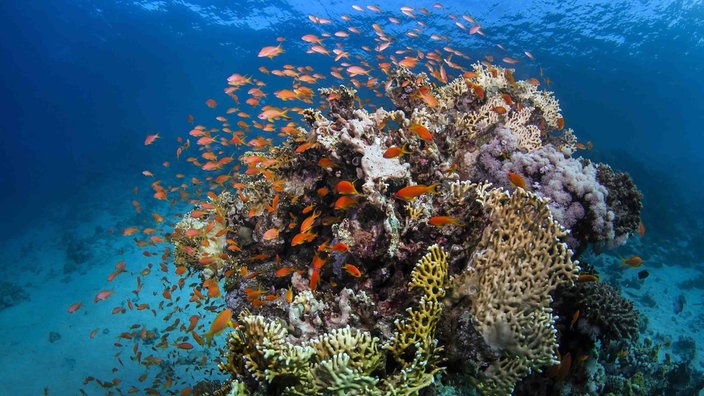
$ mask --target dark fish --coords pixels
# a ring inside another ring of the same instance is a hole
[[[638,278],[640,279],[644,279],[648,277],[649,276],[649,272],[647,270],[643,270],[639,272],[638,273]]]
[[[675,300],[673,304],[674,313],[677,314],[681,313],[683,310],[686,300],[683,294],[680,294]]]

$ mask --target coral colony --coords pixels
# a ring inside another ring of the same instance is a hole
[[[306,101],[308,108],[259,106],[258,122],[241,113],[238,123],[218,115],[222,128],[195,127],[191,132],[206,163],[188,159],[212,175],[207,199],[198,200],[171,233],[177,275],[198,280],[190,301],[224,300],[206,334],[188,333],[204,348],[227,345],[217,367],[230,378],[213,389],[207,381],[193,386],[195,392],[222,395],[267,394],[314,395],[413,395],[448,386],[494,395],[552,389],[621,394],[637,385],[609,380],[616,368],[630,365],[644,378],[666,369],[633,363],[628,340],[638,337],[638,314],[631,303],[598,279],[595,269],[576,260],[587,246],[609,247],[621,244],[638,228],[642,197],[627,175],[574,155],[584,147],[565,124],[557,99],[534,79],[516,81],[513,70],[485,61],[461,67],[438,50],[425,54],[428,73],[417,71],[415,51],[403,59],[381,60],[375,73],[383,72],[385,82],[372,77],[370,63],[342,59],[332,72],[345,83],[314,91],[305,85],[322,77],[306,67],[286,66],[270,73],[293,80],[293,89],[276,91],[277,99]],[[229,78],[226,92],[235,98],[240,89],[250,89],[247,103],[256,107],[264,84],[236,73]],[[390,101],[390,108],[362,106],[367,88],[380,88]],[[241,145],[239,171],[216,147]],[[251,127],[281,132],[282,143],[244,133]],[[319,38],[306,36],[313,53],[330,54]],[[377,24],[378,54],[392,42]],[[273,58],[283,51],[282,45],[262,50],[263,56]],[[644,347],[640,354],[655,362],[657,356]],[[165,189],[156,183],[155,197],[165,199]],[[618,349],[607,355],[597,345]],[[643,379],[639,389],[647,393],[649,382]],[[458,75],[448,78],[445,65]],[[188,150],[188,141],[177,154]]]
[[[558,286],[574,285],[580,269],[568,244],[578,248],[589,242],[614,242],[637,228],[640,206],[637,198],[624,205],[622,197],[639,196],[630,180],[623,176],[618,191],[598,182],[600,172],[613,173],[609,168],[573,157],[576,140],[570,129],[554,134],[563,127],[558,101],[528,81],[514,81],[511,69],[476,63],[469,73],[435,89],[424,73],[416,74],[401,66],[390,70],[386,91],[396,110],[359,108],[355,90],[345,87],[319,90],[327,108],[303,110],[306,125],[293,128],[284,144],[241,155],[246,171],[234,176],[236,189],[228,189],[193,210],[176,227],[172,239],[176,249],[176,265],[202,276],[205,283],[225,285],[227,306],[238,326],[229,334],[228,351],[219,367],[233,377],[216,394],[246,394],[246,390],[300,394],[413,395],[434,382],[435,375],[458,362],[473,363],[453,376],[470,378],[483,394],[508,394],[527,374],[561,364],[551,296]],[[525,179],[525,186],[512,186],[509,172]],[[570,236],[563,223],[581,231]],[[391,148],[400,148],[397,155],[388,155]]]

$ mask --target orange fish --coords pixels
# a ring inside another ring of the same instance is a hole
[[[437,106],[438,102],[437,98],[433,94],[428,86],[421,86],[418,90],[413,96],[422,99],[428,106],[432,108]]]
[[[261,120],[267,120],[270,122],[277,119],[282,118],[289,120],[292,118],[286,115],[287,110],[284,110],[277,108],[269,106],[265,106],[261,109],[264,110],[257,116]]]
[[[291,273],[295,271],[295,268],[291,267],[285,267],[278,269],[275,274],[276,277],[282,277],[290,275]]]
[[[359,195],[353,183],[345,180],[341,180],[343,181],[338,182],[335,188],[338,194],[345,195]]]
[[[217,106],[217,102],[214,99],[210,98],[205,101],[206,105],[210,108],[215,108]]]
[[[310,287],[311,291],[315,291],[320,280],[320,272],[319,268],[316,268],[311,275],[310,280]]]
[[[320,268],[325,264],[327,260],[322,258],[316,253],[313,258],[312,263],[314,269],[318,269]]]
[[[645,226],[641,220],[639,223],[639,225],[637,231],[637,232],[641,238],[643,238],[646,230]]]
[[[503,92],[502,97],[507,105],[511,105],[514,103],[512,97],[508,94]]]
[[[75,312],[82,306],[82,302],[78,302],[78,303],[71,304],[68,308],[68,312],[69,314],[73,314]]]
[[[331,247],[331,248],[333,251],[342,252],[347,252],[349,249],[347,245],[341,242],[338,242],[338,243]]]
[[[414,123],[410,125],[408,129],[413,132],[419,137],[425,141],[430,143],[433,139],[432,135],[427,128],[422,125],[415,123]]]
[[[144,143],[144,145],[149,145],[153,143],[156,139],[160,138],[159,134],[157,132],[156,134],[148,135],[145,140]]]
[[[560,363],[558,372],[557,377],[557,381],[559,382],[564,381],[567,377],[569,373],[571,366],[572,359],[571,358],[571,353],[569,352],[563,356]]]
[[[580,313],[580,310],[578,309],[574,312],[570,325],[570,330],[572,330],[574,325],[577,321],[579,317]]]
[[[428,219],[428,224],[430,224],[438,227],[442,227],[448,225],[460,225],[459,221],[456,218],[448,216],[435,216]]]
[[[224,329],[228,326],[232,326],[231,320],[232,316],[232,311],[228,308],[219,313],[211,325],[210,330],[203,335],[208,341],[208,345],[212,344],[212,339],[214,335],[218,334]]]
[[[276,239],[279,235],[279,230],[276,228],[272,228],[263,233],[263,239],[266,240],[271,240]]]
[[[428,193],[438,193],[435,189],[438,183],[430,185],[417,185],[409,186],[402,188],[396,192],[396,196],[407,201],[410,201],[423,194]]]
[[[498,106],[491,109],[491,110],[495,112],[500,115],[502,115],[506,113],[507,111],[505,107],[501,106]]]
[[[402,155],[407,154],[411,154],[411,152],[407,151],[406,147],[408,146],[406,145],[405,144],[402,148],[395,146],[389,147],[383,154],[384,158],[395,158]]]
[[[173,345],[181,349],[188,350],[193,349],[193,345],[187,342],[182,342],[184,343],[180,343]]]
[[[335,209],[346,210],[358,204],[358,198],[345,195],[338,198],[335,203],[334,206]]]
[[[560,130],[564,128],[565,124],[564,118],[561,117],[557,119],[557,125]]]
[[[361,276],[361,272],[357,267],[349,263],[342,266],[342,268],[346,270],[347,273],[354,277],[359,277]]]
[[[262,48],[258,54],[258,57],[267,57],[271,59],[272,58],[284,52],[285,51],[281,48],[281,44],[280,44],[276,46],[267,46]]]
[[[580,274],[578,277],[577,282],[590,282],[599,281],[599,277],[591,274]]]
[[[94,303],[96,303],[99,301],[104,300],[108,298],[113,294],[114,294],[114,291],[110,290],[104,290],[102,291],[101,291],[96,295],[94,299]]]
[[[509,57],[505,57],[501,59],[503,60],[502,61],[509,64],[515,64],[519,62],[519,60],[514,58]]]
[[[634,268],[640,267],[643,263],[643,261],[641,257],[637,256],[634,255],[626,259],[627,258],[621,258],[622,264],[622,266],[626,265],[631,267]]]
[[[294,246],[313,241],[317,235],[317,234],[306,231],[295,235],[292,239],[291,244],[291,246]]]
[[[293,286],[289,285],[285,298],[286,302],[291,303],[293,298],[293,292],[292,287]]]
[[[515,173],[509,172],[507,175],[512,185],[519,188],[526,189],[526,183],[524,179],[521,175]]]
[[[363,67],[357,66],[349,66],[346,70],[350,76],[350,77],[354,77],[360,75],[368,75],[369,71],[362,68]]]

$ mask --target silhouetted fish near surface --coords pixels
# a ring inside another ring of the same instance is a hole
[[[673,305],[673,309],[675,314],[678,314],[682,312],[685,304],[686,300],[683,294],[681,294],[674,300]]]
[[[644,279],[648,277],[649,276],[649,272],[647,270],[643,270],[639,272],[638,273],[638,278],[640,279]]]

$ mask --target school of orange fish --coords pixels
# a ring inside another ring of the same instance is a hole
[[[297,142],[296,154],[311,149],[311,142],[300,141],[294,118],[301,115],[305,107],[316,107],[318,100],[330,100],[335,98],[316,98],[316,87],[346,84],[368,94],[365,105],[374,108],[370,96],[382,97],[389,83],[384,78],[394,66],[403,66],[415,72],[424,71],[439,84],[470,73],[469,63],[479,60],[489,66],[495,61],[493,56],[475,58],[451,46],[448,36],[428,32],[424,18],[436,12],[445,14],[466,38],[477,37],[485,42],[490,39],[482,26],[472,16],[447,13],[437,2],[431,9],[403,6],[395,17],[396,10],[382,10],[375,5],[353,6],[351,12],[364,18],[342,15],[340,21],[309,15],[315,32],[298,37],[279,37],[278,42],[262,47],[258,54],[261,64],[258,75],[233,74],[227,78],[224,99],[208,99],[204,102],[220,125],[212,129],[196,123],[185,137],[179,137],[174,161],[186,161],[194,166],[193,176],[169,173],[170,161],[165,161],[161,170],[143,170],[143,176],[149,179],[154,199],[162,202],[197,204],[203,211],[216,209],[208,200],[227,190],[246,200],[246,186],[239,182],[238,174],[261,175],[276,192],[284,182],[274,171],[278,161],[266,155],[250,155],[237,160],[237,154],[246,150],[267,153],[278,140],[287,139]],[[202,370],[204,376],[215,369],[214,356],[222,355],[219,350],[207,352],[221,332],[234,324],[233,313],[225,304],[218,279],[201,280],[183,266],[173,266],[173,250],[167,246],[175,217],[152,212],[153,227],[131,227],[121,230],[122,234],[133,239],[146,257],[160,258],[158,279],[152,263],[136,271],[139,264],[119,261],[108,276],[105,288],[95,295],[93,303],[113,303],[112,314],[146,315],[144,322],[162,321],[163,327],[157,330],[137,320],[116,337],[116,365],[108,380],[98,375],[85,378],[84,385],[94,382],[111,394],[193,394],[192,383],[174,378],[164,363],[166,359],[176,360],[183,351],[203,350],[201,357],[190,362],[193,370]],[[293,246],[316,241],[315,227],[329,225],[337,219],[320,216],[319,210],[311,206],[293,216],[287,227],[299,230],[287,243]],[[336,183],[333,192],[323,187],[316,192],[321,197],[335,193],[334,209],[343,211],[357,204],[361,196],[351,179]],[[290,287],[274,291],[267,287],[244,290],[254,309],[276,299],[292,300],[294,290]],[[311,266],[310,287],[314,291],[320,281],[320,271],[329,252],[344,252],[348,248],[342,243],[331,245],[326,241],[319,245]],[[315,62],[328,61],[330,70],[316,70],[309,65],[277,64],[280,55],[297,50],[302,44]],[[143,367],[144,374],[126,388],[119,377],[125,357]],[[512,56],[501,43],[493,43],[507,55],[498,60],[505,65],[536,61],[532,53],[522,49]],[[400,189],[395,195],[404,201],[434,191],[435,185],[416,185]],[[132,275],[137,286],[127,294],[110,288],[110,283],[122,274]],[[374,35],[373,45],[349,48],[344,44],[349,36],[360,36],[370,28]],[[435,215],[427,222],[438,227],[460,224],[456,218]],[[410,154],[410,148],[393,146],[386,150],[383,157],[394,158]],[[409,128],[423,141],[432,141],[433,137],[423,125],[413,125]],[[426,88],[414,93],[430,107],[438,101]],[[271,227],[262,234],[263,240],[278,240],[285,230]],[[156,306],[138,302],[140,294],[147,292],[161,298]],[[363,278],[364,274],[351,262],[342,267],[350,277]],[[166,138],[156,133],[145,136],[144,145],[158,145]],[[285,277],[303,269],[285,266],[276,270],[275,277]],[[233,275],[251,279],[260,275],[243,266]],[[258,211],[274,211],[280,198],[278,194]],[[540,76],[529,80],[534,85],[551,84],[540,68]],[[526,187],[520,175],[508,174],[511,184]],[[321,158],[318,164],[324,168],[335,168],[334,160]],[[68,306],[69,315],[80,311],[83,301]],[[235,255],[240,249],[234,241],[228,241],[228,252]],[[420,51],[421,44],[437,45],[433,50]],[[638,259],[623,260],[625,265],[639,266]],[[194,218],[205,216],[205,212],[194,210],[189,213]],[[385,20],[384,24],[371,22],[369,15]],[[136,199],[133,204],[137,212],[141,212],[142,205]],[[97,328],[85,336],[91,340],[99,332]],[[193,236],[203,231],[187,230],[186,236]],[[413,26],[408,30],[392,35],[404,26]],[[579,281],[594,281],[587,275],[582,275]],[[193,124],[197,121],[189,114],[186,121]],[[223,216],[218,215],[213,222],[224,222]],[[253,256],[247,260],[254,261],[266,258]],[[204,309],[213,319],[207,323]],[[288,88],[272,89],[267,86],[283,86]]]

